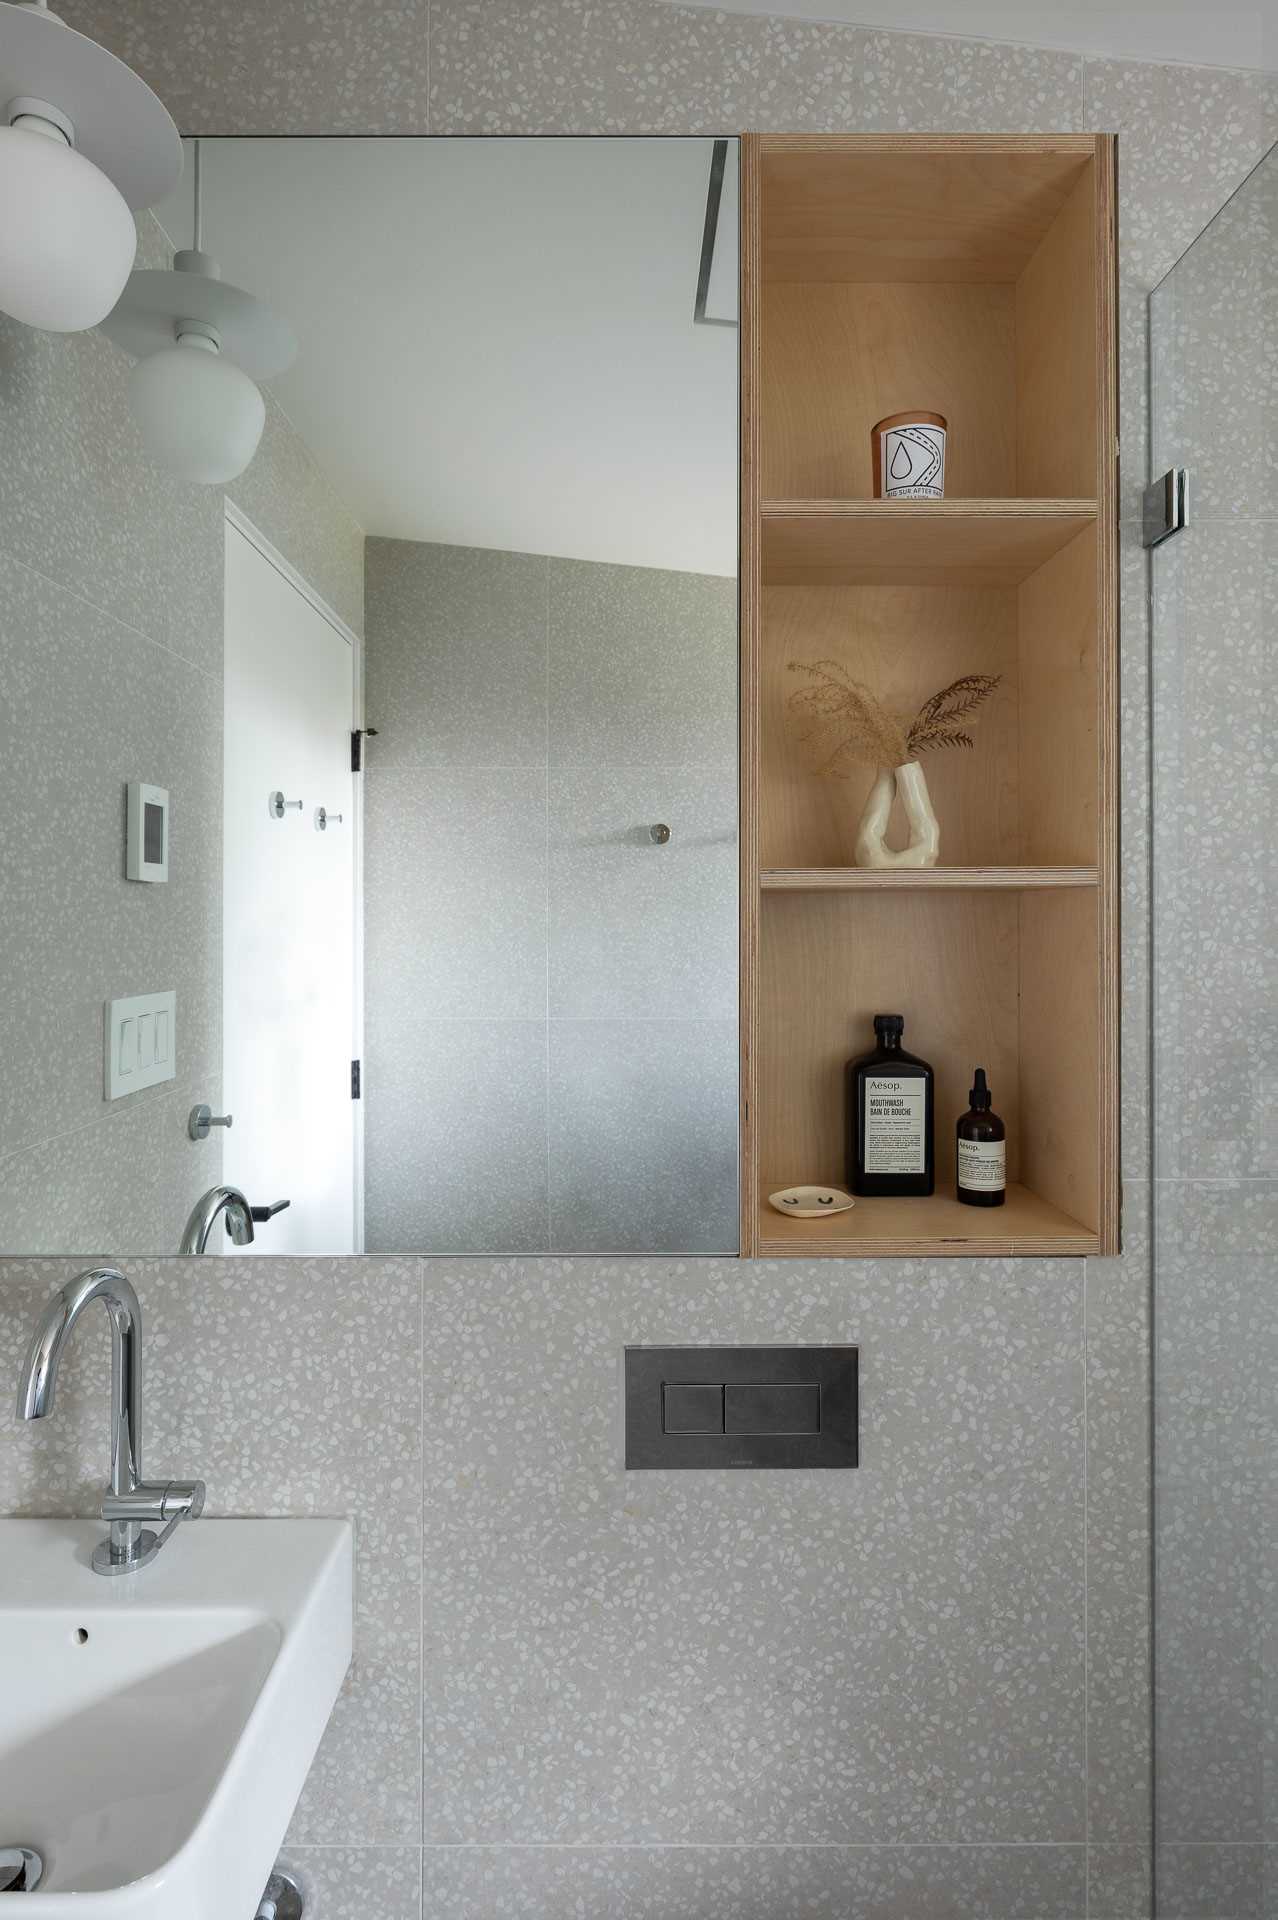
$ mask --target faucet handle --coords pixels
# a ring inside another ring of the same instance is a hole
[[[286,1198],[264,1206],[250,1206],[250,1213],[254,1222],[259,1224],[268,1220],[281,1211],[290,1207],[291,1201]]]
[[[102,1516],[107,1522],[139,1524],[148,1520],[167,1523],[158,1534],[143,1526],[132,1548],[119,1555],[110,1540],[100,1543],[93,1554],[93,1569],[100,1574],[117,1575],[132,1572],[150,1563],[183,1520],[196,1520],[202,1513],[207,1492],[204,1481],[174,1481],[163,1483],[143,1483],[130,1493],[116,1495],[108,1490],[103,1499]]]

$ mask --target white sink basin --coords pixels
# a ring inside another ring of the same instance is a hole
[[[344,1520],[201,1520],[182,1525],[150,1566],[117,1580],[95,1576],[89,1564],[101,1522],[0,1519],[0,1846],[31,1847],[43,1858],[44,1875],[29,1911],[48,1920],[252,1920],[352,1654],[352,1530]]]

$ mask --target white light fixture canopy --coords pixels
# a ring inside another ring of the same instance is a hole
[[[102,331],[137,360],[130,381],[130,401],[146,447],[160,466],[195,484],[224,485],[246,470],[257,450],[265,420],[265,404],[255,384],[284,370],[296,356],[297,342],[290,326],[253,295],[221,279],[218,261],[202,249],[203,213],[201,147],[194,142],[194,245],[175,254],[172,269],[133,272],[117,305],[102,324]]]
[[[182,173],[181,142],[174,122],[152,89],[122,61],[94,41],[71,28],[45,7],[0,1],[0,112],[17,99],[48,102],[73,125],[75,150],[109,177],[133,211],[155,205],[175,187]]]
[[[137,251],[132,212],[160,200],[180,178],[183,154],[175,126],[153,91],[116,56],[66,25],[44,5],[0,3],[0,309],[27,325],[65,333],[97,325],[117,299]]]
[[[218,263],[209,255],[192,248],[175,254],[173,270],[142,270],[132,273],[117,307],[103,324],[102,331],[137,360],[173,345],[184,321],[212,330],[223,354],[255,380],[267,380],[287,368],[296,357],[297,343],[292,327],[253,295],[220,279]]]

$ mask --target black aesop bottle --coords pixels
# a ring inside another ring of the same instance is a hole
[[[1006,1188],[1005,1147],[1005,1124],[991,1109],[991,1096],[983,1069],[977,1066],[969,1096],[969,1111],[957,1121],[956,1162],[956,1193],[959,1201],[973,1206],[992,1207],[1004,1204]]]
[[[877,1044],[873,1052],[847,1063],[847,1179],[853,1194],[867,1196],[928,1196],[934,1192],[934,1077],[931,1065],[904,1050],[900,1043],[905,1021],[901,1014],[875,1014],[874,1023]]]

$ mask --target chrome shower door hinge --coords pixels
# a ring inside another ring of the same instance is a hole
[[[1143,496],[1142,545],[1150,549],[1187,525],[1188,474],[1186,468],[1171,468],[1145,488]]]

